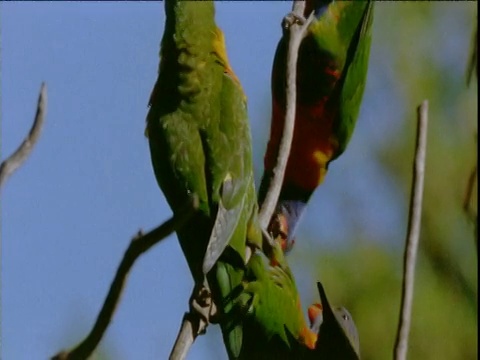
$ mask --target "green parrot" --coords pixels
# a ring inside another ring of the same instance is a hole
[[[246,97],[238,79],[233,72],[228,61],[223,34],[215,22],[214,5],[212,1],[186,1],[166,0],[165,5],[166,21],[161,46],[158,78],[150,98],[146,132],[149,142],[153,169],[158,183],[175,216],[181,216],[184,205],[194,193],[199,198],[199,210],[183,227],[177,230],[177,236],[191,272],[197,289],[201,289],[207,280],[220,317],[226,319],[221,324],[224,340],[234,354],[238,354],[241,346],[243,333],[240,324],[234,325],[222,314],[230,311],[224,300],[243,280],[249,249],[261,248],[262,235],[257,218],[258,208],[253,175],[251,137],[247,113]]]
[[[237,311],[244,330],[243,344],[239,356],[232,359],[270,359],[274,360],[283,359],[298,359],[300,354],[307,349],[314,349],[317,338],[317,333],[311,330],[305,321],[298,292],[296,287],[294,278],[286,262],[279,243],[275,243],[268,265],[264,256],[258,252],[254,253],[249,262],[241,293],[234,301],[233,309]]]
[[[317,283],[321,301],[321,304],[314,304],[309,307],[308,311],[311,327],[310,329],[318,334],[316,345],[314,351],[308,351],[308,356],[303,357],[307,359],[327,359],[350,360],[360,360],[359,339],[357,330],[349,311],[343,307],[338,307],[332,308],[328,300],[321,282]]]
[[[296,226],[313,192],[323,181],[330,163],[344,152],[352,135],[359,112],[366,80],[371,39],[371,29],[373,18],[374,1],[338,1],[306,0],[304,16],[308,17],[313,12],[314,16],[300,45],[297,66],[297,95],[295,125],[291,149],[279,199],[268,230],[288,250],[293,245]],[[270,136],[264,160],[264,172],[259,192],[259,203],[263,202],[270,184],[277,159],[280,142],[283,130],[286,107],[286,63],[289,32],[285,31],[277,47],[274,59],[272,73],[272,115]]]

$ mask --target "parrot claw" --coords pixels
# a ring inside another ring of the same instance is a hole
[[[295,239],[290,239],[288,221],[285,215],[280,213],[272,217],[269,227],[269,231],[272,235],[275,241],[279,242],[284,253],[288,254],[293,247],[294,243],[295,243]]]
[[[194,313],[199,315],[203,321],[204,321],[208,324],[210,322],[210,318],[215,316],[217,312],[217,309],[214,303],[213,303],[210,290],[203,284],[199,286],[195,286],[192,295],[190,299],[190,312]]]
[[[296,24],[301,25],[305,24],[306,20],[307,19],[303,16],[299,16],[299,15],[292,12],[291,12],[284,17],[282,21],[282,27],[285,31],[289,30],[292,25]]]

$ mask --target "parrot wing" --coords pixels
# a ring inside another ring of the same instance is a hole
[[[232,299],[233,305],[229,317],[237,317],[243,328],[243,337],[240,351],[232,358],[239,359],[297,359],[298,351],[306,346],[311,349],[315,347],[316,335],[307,326],[304,318],[299,296],[293,276],[284,259],[277,257],[274,261],[268,260],[257,251],[250,259],[247,265],[247,271],[243,283],[243,288],[238,296]],[[281,251],[279,244],[276,244],[277,250]]]
[[[242,198],[237,200],[241,203],[229,209],[224,206],[224,201],[220,200],[218,207],[217,214],[212,232],[207,248],[203,263],[203,273],[206,274],[210,271],[229,244],[229,242],[239,222],[244,205],[245,199],[243,196]],[[223,188],[225,189],[228,185],[227,184],[232,180],[225,180]]]
[[[332,160],[341,155],[345,149],[350,139],[358,115],[366,81],[371,40],[371,31],[373,19],[373,11],[374,1],[369,1],[365,6],[363,16],[353,37],[348,49],[346,62],[342,72],[342,76],[336,88],[340,93],[340,120],[334,123],[334,132],[337,134],[338,148]]]

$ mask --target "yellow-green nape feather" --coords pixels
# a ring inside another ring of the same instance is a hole
[[[246,96],[242,88],[240,81],[232,69],[228,59],[226,48],[225,38],[222,30],[217,26],[214,31],[213,46],[214,55],[217,57],[218,61],[224,68],[227,75],[234,81],[237,86],[241,89],[244,96],[243,100],[247,101]]]

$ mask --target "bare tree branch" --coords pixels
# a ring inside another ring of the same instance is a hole
[[[199,290],[197,286],[195,286],[190,300],[190,311],[184,314],[180,329],[170,355],[169,360],[184,360],[190,348],[198,336],[205,333],[211,317],[216,315],[217,308],[213,302],[210,288],[207,280],[205,276],[202,286]]]
[[[259,219],[261,227],[267,229],[279,197],[290,152],[295,122],[296,102],[296,78],[298,51],[301,42],[306,33],[307,28],[313,19],[313,14],[305,21],[301,21],[304,17],[305,2],[296,0],[293,4],[292,9],[292,13],[285,17],[283,23],[284,27],[289,30],[289,37],[287,59],[286,109],[286,113],[282,137],[279,148],[277,163],[273,171],[274,175],[259,214]]]
[[[42,82],[38,100],[36,114],[31,128],[25,139],[14,153],[0,164],[0,190],[9,176],[10,177],[13,172],[23,164],[31,152],[39,137],[42,129],[47,108],[47,91],[46,84]]]
[[[477,250],[478,255],[478,235],[477,231],[478,223],[478,216],[476,212],[472,208],[472,200],[475,184],[477,180],[478,166],[478,162],[476,162],[469,176],[467,186],[464,197],[463,205],[463,209],[470,221],[475,225],[475,229],[474,233],[475,237],[475,243]]]
[[[463,208],[467,216],[471,220],[474,225],[474,233],[475,243],[477,251],[477,257],[478,255],[478,216],[472,208],[471,203],[473,192],[474,186],[476,182],[477,178],[478,166],[478,159],[470,174],[468,181],[465,195],[464,199]],[[466,72],[467,88],[470,84],[474,73],[478,80],[478,24],[476,24],[474,33],[472,37],[470,53],[469,62],[467,66]],[[476,136],[478,139],[478,132]]]
[[[475,33],[472,37],[471,49],[471,53],[469,58],[469,62],[467,66],[466,77],[467,86],[469,86],[474,72],[478,79],[478,24],[475,29]]]
[[[472,199],[475,182],[477,178],[478,167],[478,163],[477,162],[473,168],[472,168],[468,181],[463,203],[463,210],[470,216],[474,218],[476,216],[473,211],[471,207],[471,201]]]
[[[213,302],[210,288],[205,275],[202,287],[195,286],[190,301],[190,311],[184,314],[181,326],[169,358],[171,360],[184,360],[190,348],[195,340],[200,334],[204,334],[209,323],[211,316],[215,316],[217,308]]]
[[[185,359],[188,352],[190,348],[195,340],[197,336],[205,332],[208,323],[203,320],[199,315],[191,311],[189,313],[185,313],[182,321],[181,328],[179,332],[175,343],[169,358],[169,360],[181,360]]]
[[[171,218],[158,227],[146,234],[144,234],[140,231],[131,241],[117,270],[116,274],[102,308],[91,331],[81,343],[69,351],[62,351],[53,357],[52,360],[74,360],[87,359],[93,352],[101,340],[112,318],[119,301],[122,291],[124,287],[126,278],[131,268],[140,255],[147,251],[153,246],[167,237],[177,229],[181,227],[194,213],[198,207],[198,198],[194,196],[191,202],[181,214],[181,216],[175,216]]]
[[[402,290],[401,308],[394,352],[394,360],[405,360],[408,348],[408,338],[410,327],[414,284],[414,280],[416,261],[420,232],[422,204],[424,183],[425,161],[427,137],[428,111],[428,101],[424,100],[421,105],[417,108],[417,131],[415,155],[413,170],[412,184],[409,213],[408,227],[404,257],[404,268]]]

